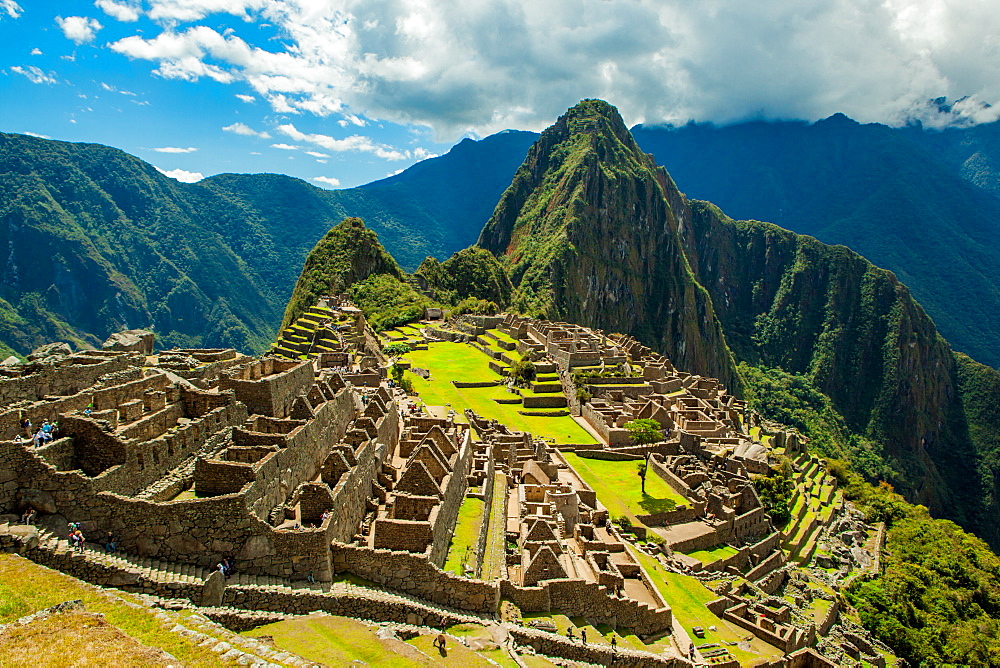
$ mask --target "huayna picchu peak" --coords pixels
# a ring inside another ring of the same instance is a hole
[[[43,337],[64,339],[0,366],[0,550],[0,592],[0,658],[43,626],[112,623],[190,664],[291,665],[513,665],[822,668],[838,666],[1000,665],[1000,560],[994,484],[1000,465],[1000,373],[952,350],[903,281],[853,251],[762,222],[733,220],[711,202],[690,200],[651,154],[644,153],[614,106],[591,98],[572,107],[536,139],[503,192],[493,186],[510,164],[488,165],[477,142],[463,141],[449,154],[368,187],[335,194],[277,175],[219,175],[193,185],[175,184],[124,152],[1,135],[0,152],[20,189],[5,208],[12,258],[5,275],[9,331],[27,314],[44,322],[15,339],[18,351]],[[486,202],[461,203],[433,183],[439,176],[499,199],[485,221]],[[55,279],[25,271],[40,244],[58,259]],[[153,655],[118,638],[115,661],[125,665]],[[489,139],[508,159],[525,147],[521,133]],[[478,235],[448,233],[452,215],[483,224]],[[135,329],[97,336],[126,322],[151,320],[166,336]],[[48,154],[42,178],[12,146]],[[73,262],[99,265],[101,280],[81,286]],[[83,313],[88,289],[101,296],[99,313]],[[261,340],[274,341],[262,357],[250,357],[235,347],[262,348]],[[99,243],[78,243],[114,221]],[[462,166],[494,170],[478,181]],[[259,302],[256,320],[240,319]]]

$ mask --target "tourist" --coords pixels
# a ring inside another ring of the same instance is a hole
[[[30,506],[28,506],[22,516],[22,523],[26,525],[32,525],[34,522],[37,514],[34,508]]]
[[[612,651],[615,651],[617,647],[617,643],[616,636],[612,633],[610,641]]]
[[[92,403],[87,406],[83,412],[84,416],[89,418],[93,410],[93,405]]]
[[[85,537],[79,528],[75,528],[71,534],[71,541],[73,548],[80,552],[84,552],[85,542]]]
[[[315,583],[314,572],[310,571],[307,576],[306,580],[311,584]]]
[[[43,432],[40,427],[32,439],[33,440],[33,444],[35,448],[41,447],[41,446],[44,441],[44,436]]]
[[[325,522],[330,515],[329,511],[324,511],[321,515],[320,522],[321,526]]]
[[[689,647],[689,655],[690,659],[692,662],[695,660],[696,650],[695,646],[692,642]]]
[[[118,550],[115,542],[115,537],[111,531],[107,531],[104,546],[106,553],[114,553]]]
[[[31,437],[32,433],[32,424],[29,418],[25,417],[21,422],[21,427],[24,431],[26,437]]]
[[[21,434],[17,434],[14,439],[14,443],[17,444],[21,444],[23,441]]]
[[[439,633],[436,638],[434,642],[434,646],[438,649],[440,653],[445,654],[446,652],[446,637],[444,633]]]
[[[586,629],[581,629],[580,634],[582,643],[585,645],[587,642],[587,636]]]
[[[572,627],[568,627],[566,634],[569,640],[573,641],[575,638]]]

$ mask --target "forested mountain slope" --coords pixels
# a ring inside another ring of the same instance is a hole
[[[845,244],[879,266],[893,271],[913,292],[954,347],[985,363],[1000,366],[1000,259],[1000,179],[995,165],[1000,164],[1000,123],[937,132],[917,127],[897,129],[878,124],[861,125],[839,114],[811,125],[803,122],[752,122],[723,127],[693,124],[680,127],[637,126],[632,130],[640,146],[668,169],[689,197],[711,201],[736,218],[765,220],[828,243]]]

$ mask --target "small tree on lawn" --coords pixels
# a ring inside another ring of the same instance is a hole
[[[387,356],[391,358],[394,363],[401,357],[412,351],[408,344],[399,342],[394,342],[383,346],[383,351]]]
[[[641,480],[641,490],[644,495],[645,491],[644,489],[647,471],[648,468],[646,459],[637,464],[637,473]]]
[[[659,423],[652,419],[645,418],[629,421],[624,424],[624,428],[629,431],[633,441],[637,444],[641,445],[659,442],[663,439],[663,432]]]

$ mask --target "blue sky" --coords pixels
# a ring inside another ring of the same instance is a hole
[[[464,136],[483,136],[508,128],[541,130],[582,97],[600,97],[617,105],[628,123],[706,121],[722,124],[751,119],[819,119],[841,111],[860,121],[899,124],[915,119],[936,127],[996,120],[1000,110],[1000,7],[995,0],[723,0],[189,0],[0,0],[0,130],[117,146],[184,180],[226,171],[287,173],[326,187],[349,187],[385,177],[423,158],[443,152]],[[927,101],[940,96],[965,100],[946,113]]]
[[[245,83],[222,83],[205,76],[196,81],[155,75],[150,61],[129,58],[106,45],[135,34],[160,34],[163,28],[144,17],[125,24],[103,13],[91,3],[72,0],[18,0],[22,10],[16,20],[0,11],[0,131],[37,134],[54,139],[100,143],[120,148],[186,180],[194,178],[173,170],[206,176],[223,172],[275,172],[301,177],[321,187],[350,187],[385,177],[429,155],[447,151],[453,142],[435,143],[430,127],[377,121],[341,126],[341,116],[304,113],[281,114]],[[385,158],[368,151],[332,151],[303,138],[295,139],[275,128],[289,125],[305,135],[323,135],[341,139],[361,134],[386,147]],[[222,33],[230,28],[249,41],[267,44],[279,38],[273,25],[245,21],[228,14],[217,14],[200,23]],[[67,37],[56,17],[83,16],[97,21],[102,27],[88,40],[85,27],[77,42]]]

